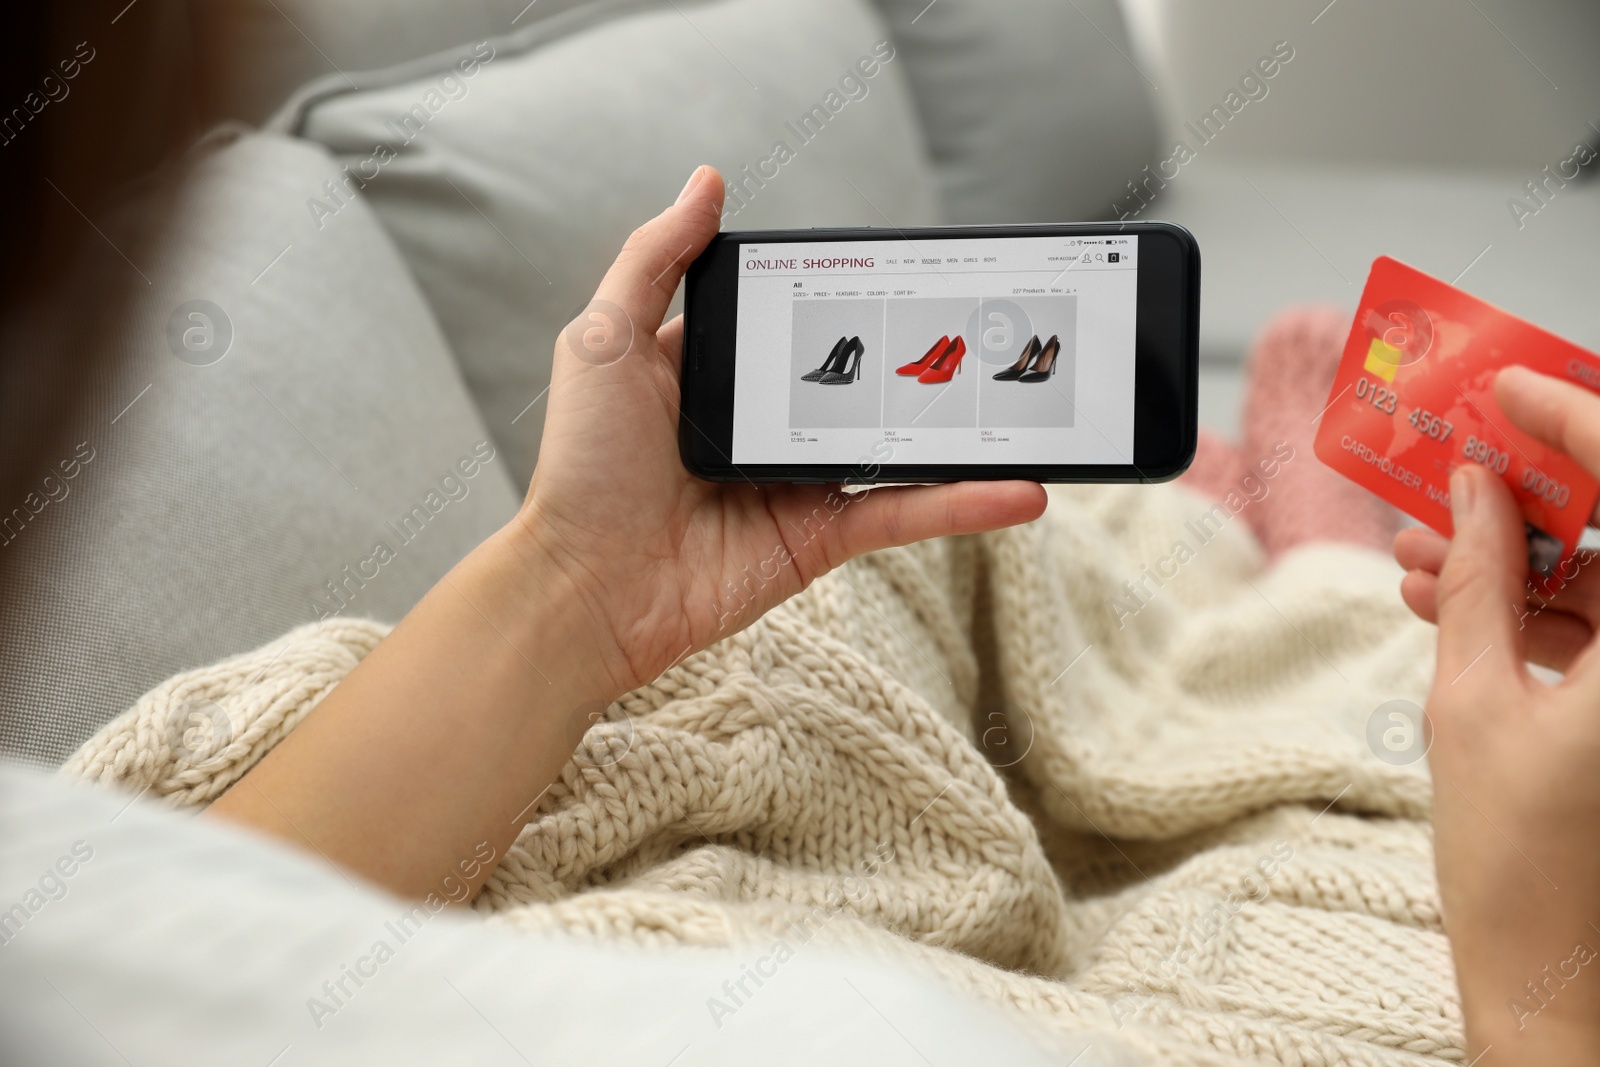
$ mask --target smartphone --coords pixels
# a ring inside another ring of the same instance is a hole
[[[855,483],[1025,479],[1047,482],[1157,482],[1177,477],[1190,463],[1196,449],[1200,256],[1194,237],[1176,224],[1134,223],[943,227],[908,230],[865,228],[729,232],[718,234],[687,271],[679,437],[681,456],[689,472],[711,481]]]

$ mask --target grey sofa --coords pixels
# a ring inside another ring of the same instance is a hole
[[[59,475],[3,536],[21,589],[0,661],[0,753],[53,765],[160,678],[249,649],[304,623],[345,613],[397,620],[449,566],[512,514],[536,458],[553,336],[581,306],[629,229],[668,203],[693,165],[710,161],[739,183],[727,226],[1027,221],[1104,216],[1113,193],[1151,157],[1156,121],[1114,0],[666,0],[404,0],[196,0],[192,56],[220,128],[137,191],[103,225],[111,238],[138,226],[151,196],[178,205],[120,339],[116,375],[97,388],[69,480]],[[750,171],[803,114],[814,121],[776,178]],[[39,312],[38,330],[93,294],[91,283]],[[869,77],[857,61],[875,53],[881,61]]]

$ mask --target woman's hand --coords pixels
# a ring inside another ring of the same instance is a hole
[[[1037,518],[1046,506],[1043,488],[1029,481],[884,488],[849,495],[827,486],[712,484],[689,476],[680,462],[677,443],[683,318],[661,321],[688,265],[717,232],[723,199],[723,181],[713,168],[701,167],[692,174],[677,203],[633,233],[590,304],[557,343],[548,414],[537,468],[520,517],[531,552],[557,561],[581,595],[615,694],[646,683],[678,659],[744,627],[830,569],[861,553],[933,537],[993,529]]]
[[[991,529],[1036,518],[1045,506],[1044,490],[1035,483],[1001,483],[882,489],[848,497],[822,487],[715,485],[692,479],[681,466],[676,443],[682,322],[661,320],[688,264],[717,232],[723,187],[716,171],[701,167],[672,207],[636,232],[602,282],[594,303],[558,340],[543,445],[526,501],[513,521],[460,562],[295,730],[211,806],[208,813],[311,848],[332,862],[408,898],[460,903],[470,899],[500,860],[600,709],[687,654],[743,627],[823,573],[859,553],[930,537]]]
[[[1436,860],[1446,927],[1451,939],[1473,1056],[1493,1047],[1485,1063],[1600,1063],[1600,841],[1600,646],[1594,639],[1600,606],[1595,576],[1583,568],[1542,606],[1528,597],[1526,544],[1521,513],[1503,480],[1474,464],[1463,464],[1451,479],[1454,539],[1408,531],[1397,540],[1396,556],[1410,570],[1402,588],[1408,605],[1439,625],[1437,670],[1427,709],[1431,726]],[[1496,397],[1509,419],[1533,436],[1574,456],[1589,471],[1600,476],[1600,397],[1558,380],[1515,367],[1500,373]],[[1566,670],[1560,685],[1548,686],[1528,672],[1529,658]]]
[[[1562,570],[1553,589],[1537,592],[1527,587],[1525,599],[1514,613],[1525,644],[1528,661],[1563,671],[1575,656],[1590,644],[1600,624],[1600,569],[1593,566],[1600,556],[1589,550],[1580,550]],[[1512,423],[1538,439],[1578,458],[1593,474],[1600,466],[1600,398],[1582,388],[1518,367],[1504,369],[1495,383],[1497,401]],[[1401,586],[1402,598],[1415,613],[1427,621],[1438,623],[1437,586],[1451,541],[1424,526],[1402,530],[1395,540],[1395,558],[1407,572]],[[1590,521],[1600,525],[1599,506]]]

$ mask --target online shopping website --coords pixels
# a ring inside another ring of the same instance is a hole
[[[1138,237],[1042,237],[749,244],[740,246],[732,457],[734,464],[1127,464],[1133,462]]]

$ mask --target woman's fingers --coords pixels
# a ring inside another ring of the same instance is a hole
[[[1581,549],[1560,565],[1550,583],[1543,588],[1525,587],[1526,611],[1538,614],[1552,609],[1581,621],[1589,628],[1600,627],[1600,556],[1591,550]],[[1429,528],[1411,526],[1397,535],[1394,547],[1395,560],[1409,573],[1402,583],[1402,597],[1419,616],[1430,622],[1437,621],[1432,599],[1433,584],[1419,585],[1414,580],[1423,576],[1437,578],[1449,550],[1450,541]],[[1428,589],[1427,601],[1414,600],[1410,589]],[[1419,604],[1426,602],[1426,610],[1419,609]]]
[[[656,335],[669,304],[687,268],[719,230],[724,191],[722,179],[714,167],[698,166],[674,204],[633,232],[596,290],[596,303],[622,309],[635,341]]]
[[[1516,624],[1525,600],[1527,549],[1521,514],[1502,480],[1476,464],[1464,464],[1453,473],[1450,486],[1455,531],[1434,592],[1439,628],[1437,678],[1451,683],[1472,666],[1491,677],[1523,676],[1526,632]]]
[[[1396,560],[1405,571],[1425,571],[1436,575],[1442,567],[1449,549],[1449,540],[1430,528],[1414,526],[1402,530],[1396,535],[1393,552]]]
[[[1047,500],[1044,488],[1035,482],[969,482],[930,486],[887,486],[849,494],[836,487],[796,485],[770,488],[760,498],[759,506],[767,511],[779,527],[803,581],[808,580],[865,553],[937,537],[981,532],[1032,521],[1043,513]]]
[[[1438,620],[1436,599],[1438,578],[1437,573],[1424,570],[1409,570],[1401,580],[1400,591],[1402,600],[1412,612],[1424,621],[1436,624]]]
[[[657,332],[656,341],[666,367],[670,369],[675,377],[680,375],[684,334],[684,317],[680,314],[666,322]]]
[[[1514,623],[1523,632],[1527,659],[1531,662],[1560,671],[1566,671],[1572,662],[1594,638],[1594,624],[1583,616],[1530,602]],[[1437,618],[1436,603],[1438,576],[1424,571],[1412,571],[1402,579],[1401,595],[1408,607],[1424,621],[1434,622]]]
[[[1036,482],[1015,481],[1007,482],[965,482],[932,486],[879,487],[852,501],[840,514],[838,545],[845,558],[936,537],[976,533],[1032,521],[1043,513],[1047,500],[1044,488]]]
[[[1509,366],[1500,371],[1495,381],[1495,397],[1507,417],[1522,430],[1537,439],[1570,455],[1592,475],[1600,478],[1600,396],[1572,383],[1519,366]],[[1589,521],[1600,524],[1600,506]]]

